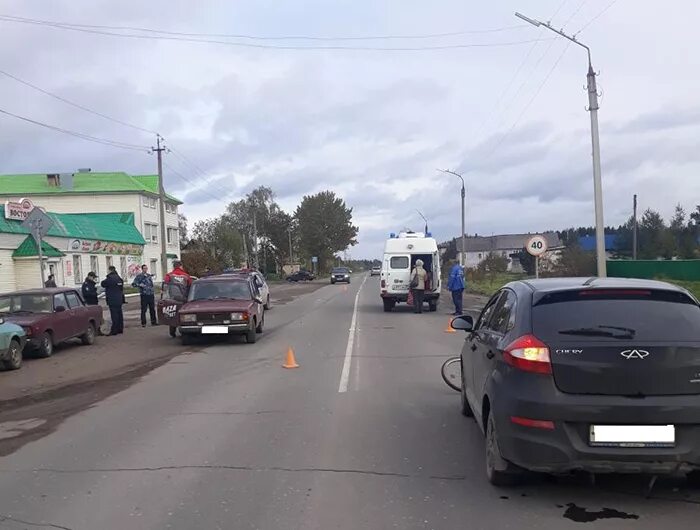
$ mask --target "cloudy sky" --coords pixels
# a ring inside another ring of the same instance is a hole
[[[351,205],[361,235],[352,257],[377,257],[387,233],[404,227],[421,228],[423,223],[414,209],[422,210],[440,241],[459,235],[459,180],[436,173],[438,166],[463,172],[467,182],[467,232],[482,234],[537,231],[593,224],[589,118],[585,85],[586,62],[584,50],[512,16],[516,9],[574,33],[591,46],[601,94],[600,124],[606,224],[619,224],[630,214],[633,193],[638,193],[641,207],[654,207],[668,217],[677,202],[692,210],[700,200],[700,73],[699,3],[694,1],[610,0],[545,0],[482,2],[463,0],[206,0],[109,1],[105,0],[5,0],[0,6],[0,70],[60,96],[120,120],[163,135],[174,152],[166,156],[166,187],[185,201],[183,210],[191,222],[213,215],[257,185],[269,185],[290,213],[303,195],[331,188]],[[100,145],[0,115],[0,173],[68,171],[87,166],[100,171],[155,172],[155,158],[145,153]],[[153,135],[83,112],[0,74],[0,109],[77,132],[136,145],[152,146]],[[211,40],[264,47],[122,37],[100,34],[134,31],[78,27],[80,31],[9,21],[8,16],[73,24],[148,28],[179,33],[240,34],[262,37],[418,37],[368,40],[255,39],[215,37]],[[335,49],[279,49],[312,46]]]

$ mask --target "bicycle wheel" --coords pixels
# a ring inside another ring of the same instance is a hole
[[[441,374],[444,381],[449,387],[456,391],[461,391],[461,357],[454,357],[446,360],[441,367]]]

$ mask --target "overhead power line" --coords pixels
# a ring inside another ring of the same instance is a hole
[[[183,32],[131,26],[99,25],[44,20],[0,14],[0,18],[11,21],[35,24],[49,25],[67,28],[73,28],[116,31],[129,31],[162,35],[188,37],[213,38],[226,38],[263,41],[299,40],[314,41],[364,41],[387,40],[416,40],[442,38],[468,35],[506,32],[527,27],[526,23],[495,28],[458,31],[426,34],[390,35],[338,36],[281,35],[277,36],[266,36],[247,34],[199,32]]]
[[[456,49],[504,47],[515,46],[535,42],[537,39],[484,43],[471,43],[417,46],[386,47],[378,46],[323,45],[302,46],[298,45],[274,45],[245,42],[237,42],[165,35],[123,33],[84,28],[53,22],[28,19],[21,19],[0,15],[0,21],[16,22],[37,25],[78,32],[122,38],[142,40],[150,40],[173,41],[222,45],[227,46],[260,49],[289,50],[301,51],[305,50],[354,51],[432,51]]]
[[[79,109],[124,126],[147,133],[153,134],[157,134],[157,132],[131,124],[99,112],[74,102],[40,87],[18,77],[4,70],[0,70],[0,75],[3,75],[55,99]]]
[[[130,150],[149,152],[149,147],[98,137],[74,131],[45,123],[1,109],[0,108],[0,113],[45,128],[58,132],[69,135],[89,141],[113,147]]]
[[[618,0],[612,0],[608,5],[595,16],[590,20],[573,35],[575,37],[587,28],[596,21],[608,11]]]

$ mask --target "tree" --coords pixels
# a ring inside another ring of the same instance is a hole
[[[696,245],[694,241],[692,228],[689,225],[689,221],[687,220],[685,211],[681,205],[677,204],[675,208],[674,215],[671,220],[669,225],[669,229],[672,236],[675,248],[675,255],[683,259],[689,259],[694,257]]]
[[[663,219],[659,213],[648,208],[643,214],[639,226],[639,256],[643,259],[672,258],[674,254],[674,248],[673,239]]]
[[[187,244],[188,240],[188,228],[187,224],[188,222],[186,217],[184,214],[178,213],[178,229],[180,248],[182,248]]]
[[[595,252],[584,251],[578,244],[568,246],[562,250],[558,260],[552,265],[551,270],[546,275],[575,277],[592,276],[596,274],[596,261]]]
[[[536,258],[529,253],[525,247],[516,254],[516,256],[519,260],[522,267],[525,272],[530,276],[534,276],[536,272],[535,270],[536,264]]]
[[[298,225],[297,229],[301,251],[308,257],[318,256],[319,271],[324,271],[326,265],[336,252],[340,252],[357,243],[358,228],[352,225],[352,208],[348,208],[343,200],[339,198],[331,191],[325,191],[309,196],[304,196],[300,204],[295,211],[295,215]]]
[[[243,244],[242,237],[230,216],[225,214],[217,218],[196,222],[193,232],[193,239],[196,243],[196,246],[209,252],[210,256],[218,263],[221,268],[239,265],[243,259]]]

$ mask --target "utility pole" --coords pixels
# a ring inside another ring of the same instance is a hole
[[[633,260],[637,260],[638,235],[637,214],[637,194],[634,194],[633,201],[633,244],[632,242],[633,250],[632,248],[633,254]]]
[[[589,102],[588,109],[590,113],[593,168],[594,200],[595,210],[596,238],[596,256],[598,277],[607,277],[606,266],[605,241],[603,212],[602,187],[598,117],[599,106],[595,72],[592,66],[590,48],[577,40],[575,36],[569,36],[561,30],[557,30],[547,22],[541,22],[516,12],[515,16],[536,27],[542,26],[585,49],[588,57],[587,88]]]
[[[257,228],[256,213],[254,210],[253,217],[253,260],[254,268],[257,269],[259,268],[258,249]]]
[[[429,233],[428,226],[428,222],[424,215],[420,211],[416,209],[416,211],[424,221],[425,223],[424,229],[424,233],[427,237],[428,231]]]
[[[456,176],[460,179],[462,184],[461,191],[461,251],[459,256],[460,266],[464,268],[466,265],[466,239],[465,216],[465,198],[466,194],[465,189],[465,182],[463,176],[460,174],[450,170],[442,170],[438,169],[438,171]]]
[[[292,240],[291,233],[291,227],[286,231],[288,231],[289,243],[289,252],[290,266],[292,266],[294,261],[293,256]]]
[[[161,139],[160,135],[157,135],[157,148],[152,148],[152,152],[157,152],[158,172],[158,180],[159,206],[161,251],[160,255],[161,267],[161,279],[164,280],[167,273],[167,247],[165,217],[165,195],[162,166],[162,153],[166,149],[164,145],[161,145]]]
[[[249,268],[250,263],[249,262],[249,257],[247,245],[247,237],[245,233],[244,233],[242,238],[243,244],[243,250],[245,263],[244,266],[245,268]]]

